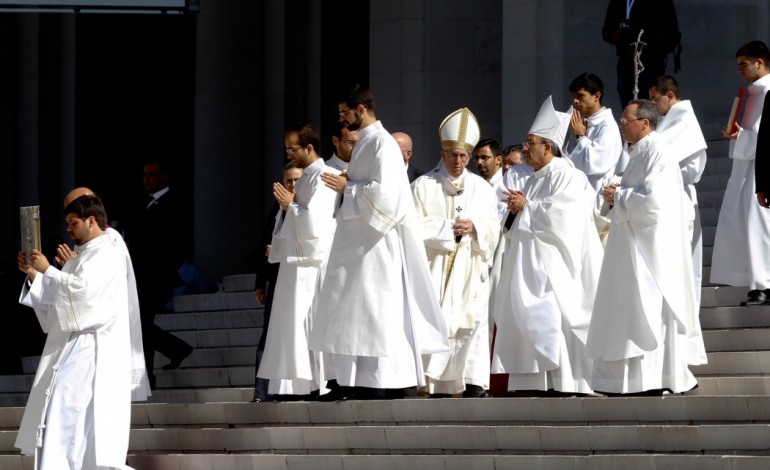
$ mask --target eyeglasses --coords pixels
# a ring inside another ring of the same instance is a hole
[[[619,121],[620,125],[627,125],[632,122],[642,120],[646,118],[639,118],[629,119],[621,118]]]
[[[339,116],[343,116],[348,112],[353,110],[350,108],[346,108],[348,109],[341,110],[338,112]]]
[[[468,154],[462,154],[448,153],[448,152],[444,155],[449,159],[453,159],[466,160],[470,157],[469,156]]]
[[[302,148],[301,146],[297,146],[295,147],[286,147],[285,150],[287,154],[292,154],[296,152],[298,150]]]
[[[523,147],[529,147],[537,145],[543,145],[547,142],[536,142],[528,140],[525,140],[522,144]]]

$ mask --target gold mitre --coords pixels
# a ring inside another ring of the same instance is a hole
[[[564,142],[571,118],[571,113],[565,113],[556,111],[552,103],[552,97],[548,96],[542,104],[540,109],[528,133],[553,141],[557,147],[561,147]]]
[[[480,129],[477,120],[468,108],[461,108],[448,115],[443,121],[440,126],[440,135],[441,145],[443,149],[456,148],[460,148],[465,150],[470,153],[478,142],[480,138]]]

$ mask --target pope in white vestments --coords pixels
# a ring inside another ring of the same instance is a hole
[[[692,389],[698,384],[688,366],[704,363],[699,322],[694,307],[695,300],[689,227],[694,219],[693,206],[683,192],[681,172],[677,160],[667,157],[657,141],[654,130],[659,116],[653,102],[646,100],[634,100],[626,107],[621,122],[621,131],[625,140],[629,142],[629,161],[619,185],[605,189],[605,199],[613,206],[609,214],[611,222],[587,343],[589,357],[594,359],[592,386],[596,391],[614,394],[660,394],[666,391],[678,393]]]
[[[304,169],[301,177],[295,184],[293,201],[286,206],[285,216],[279,215],[276,219],[269,258],[273,262],[280,263],[265,347],[257,376],[270,379],[268,393],[282,395],[307,395],[320,389],[319,360],[316,354],[308,349],[307,337],[312,325],[317,295],[320,290],[336,227],[333,211],[337,194],[323,183],[319,175],[325,172],[337,172],[325,164],[315,150],[307,152],[307,144],[298,135],[306,136],[306,126],[299,132],[287,132],[287,148],[301,147],[294,152],[295,165]],[[276,182],[275,189],[279,189],[280,184]],[[316,133],[314,144],[318,142]]]
[[[419,235],[414,205],[400,150],[395,140],[375,117],[373,100],[368,90],[358,88],[339,105],[341,118],[347,121],[351,130],[360,130],[346,177],[323,174],[325,182],[341,192],[341,204],[336,213],[337,227],[318,304],[318,309],[309,338],[309,349],[326,353],[333,369],[327,378],[334,378],[339,385],[380,389],[406,388],[425,384],[421,355],[447,350],[446,326],[429,275],[423,242]]]
[[[100,201],[94,196],[83,196],[67,207],[72,209],[67,215],[68,229],[76,244],[76,256],[66,262],[61,270],[49,265],[42,253],[34,252],[28,264],[21,254],[18,265],[31,279],[31,284],[22,291],[21,302],[33,307],[47,338],[16,441],[23,454],[35,455],[37,470],[58,470],[72,468],[125,468],[130,428],[133,371],[127,258],[122,248],[98,227],[106,223],[106,215]],[[136,390],[136,399],[147,392]]]
[[[509,206],[516,219],[504,235],[508,241],[503,262],[503,269],[495,300],[495,319],[498,327],[493,358],[492,373],[509,373],[508,390],[591,394],[590,380],[593,362],[586,358],[585,345],[602,258],[602,248],[593,221],[593,201],[595,193],[585,174],[576,168],[568,158],[555,156],[564,137],[570,114],[555,112],[549,97],[544,103],[529,133],[524,149],[525,159],[536,170],[521,192],[510,191]]]
[[[435,290],[438,294],[447,325],[450,352],[432,354],[425,362],[429,393],[449,395],[462,392],[468,396],[481,396],[489,386],[489,273],[500,234],[500,221],[497,212],[497,195],[487,181],[465,169],[479,136],[479,129],[474,116],[466,107],[449,115],[441,125],[442,165],[411,183],[417,214],[421,217],[426,251]]]

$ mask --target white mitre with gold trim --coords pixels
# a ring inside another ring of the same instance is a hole
[[[555,111],[550,94],[543,103],[528,133],[553,141],[559,149],[563,145],[569,125],[571,117],[571,113],[566,113]]]
[[[478,142],[480,138],[480,129],[477,120],[468,108],[461,108],[448,115],[443,121],[440,126],[440,135],[441,145],[443,149],[455,148],[459,148],[471,153]]]

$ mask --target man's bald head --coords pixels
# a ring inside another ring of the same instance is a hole
[[[405,165],[407,164],[412,155],[412,146],[413,146],[411,137],[407,134],[402,132],[395,132],[391,134],[397,142],[401,150]]]
[[[64,207],[67,207],[71,202],[80,197],[87,195],[92,196],[95,194],[89,188],[85,187],[79,187],[74,189],[68,193],[64,200]]]

